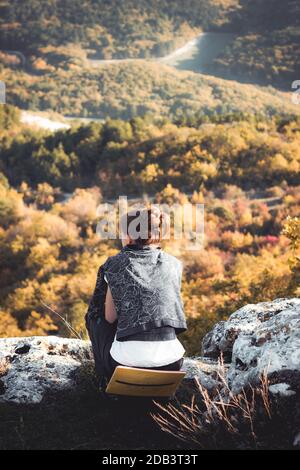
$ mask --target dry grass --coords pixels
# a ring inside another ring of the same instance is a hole
[[[80,332],[76,331],[68,320],[59,313],[56,311],[51,307],[45,303],[46,302],[41,301],[41,304],[46,308],[53,314],[57,316],[62,322],[65,326],[75,338],[82,340],[83,340],[83,337]]]
[[[229,387],[223,362],[221,361],[218,373],[220,387],[211,394],[201,384],[198,379],[195,379],[198,393],[194,394],[190,404],[170,404],[166,406],[156,403],[160,411],[151,415],[162,430],[174,436],[199,448],[261,448],[261,433],[270,427],[272,420],[272,414],[269,393],[269,384],[266,371],[260,378],[260,384],[256,387],[250,386],[236,395],[232,393]]]

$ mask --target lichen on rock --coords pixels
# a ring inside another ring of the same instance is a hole
[[[262,374],[266,373],[271,385],[283,383],[289,385],[289,391],[300,392],[300,299],[294,298],[292,299],[277,299],[271,302],[246,305],[231,315],[227,321],[218,323],[204,339],[203,344],[203,355],[217,359],[222,353],[230,362],[228,373],[228,379],[233,392],[238,393],[250,384],[256,385]],[[269,391],[278,394],[280,388],[272,387]]]
[[[75,386],[75,378],[74,373],[84,364],[91,364],[92,360],[92,354],[89,342],[75,339],[70,339],[54,337],[6,338],[0,339],[0,402],[24,403],[29,404],[37,404],[41,402],[47,393],[59,393]]]

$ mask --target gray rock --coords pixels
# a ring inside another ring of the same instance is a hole
[[[229,343],[225,336],[225,331],[224,333],[226,323],[223,320],[215,325],[213,329],[208,333],[207,333],[202,342],[202,356],[205,357],[217,359],[221,354],[221,352],[224,356],[231,355],[231,343]]]
[[[92,354],[89,342],[75,339],[69,339],[54,337],[30,337],[26,338],[4,338],[0,339],[0,403],[5,402],[34,404],[40,403],[48,393],[57,393],[73,389],[77,383],[76,373],[78,373],[81,367],[92,364]]]
[[[300,389],[300,299],[277,299],[272,302],[266,302],[255,304],[247,305],[232,314],[227,321],[216,325],[212,331],[203,340],[203,355],[216,358],[222,353],[232,358],[228,372],[228,377],[232,391],[237,394],[243,388],[250,384],[254,385],[258,383],[262,374],[267,373],[271,385],[281,384],[280,387],[270,388],[270,392],[277,395],[281,392],[283,396],[292,395]]]
[[[214,392],[220,384],[218,380],[218,375],[219,365],[216,363],[206,361],[201,357],[189,358],[185,358],[182,370],[186,372],[186,375],[184,379],[184,382],[191,380],[197,379],[202,386],[210,392]]]

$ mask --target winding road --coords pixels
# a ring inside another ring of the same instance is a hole
[[[129,58],[121,59],[89,60],[90,65],[96,68],[118,63],[139,62],[149,61],[167,65],[180,70],[187,70],[199,73],[204,73],[208,72],[214,60],[236,36],[230,33],[218,33],[209,32],[202,33],[171,53],[163,57],[148,59],[135,59]],[[72,126],[65,122],[61,122],[50,119],[38,113],[27,111],[22,111],[21,120],[25,124],[54,132],[63,129],[68,129]],[[86,123],[93,121],[104,121],[100,119],[63,117],[67,121],[76,121]],[[6,52],[17,55],[22,58],[23,64],[27,61],[22,53],[18,51],[6,51]]]
[[[229,43],[233,41],[236,35],[229,33],[218,33],[208,32],[206,33],[202,33],[168,55],[161,57],[149,59],[132,58],[118,59],[106,59],[100,60],[90,59],[89,62],[92,67],[98,67],[121,63],[138,62],[143,62],[147,61],[165,64],[181,70],[188,70],[200,73],[204,73],[214,60],[226,47]]]

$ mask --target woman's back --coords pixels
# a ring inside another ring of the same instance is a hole
[[[186,330],[186,325],[180,293],[182,270],[182,265],[176,258],[160,249],[149,246],[142,247],[132,244],[123,248],[116,256],[109,258],[102,268],[112,295],[118,317],[117,334],[117,339],[120,340],[131,335],[149,331],[154,328],[167,327],[173,327],[177,333]]]

